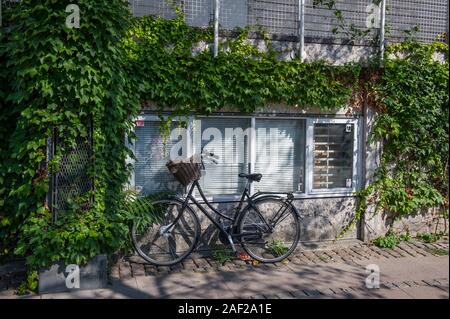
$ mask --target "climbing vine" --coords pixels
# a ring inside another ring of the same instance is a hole
[[[24,0],[4,14],[4,20],[10,22],[10,27],[1,31],[0,38],[0,57],[4,64],[0,71],[1,122],[0,129],[0,248],[3,252],[27,256],[27,263],[33,267],[44,266],[59,260],[81,264],[98,253],[113,252],[128,243],[128,223],[131,217],[122,206],[124,185],[128,179],[130,167],[125,164],[126,156],[132,156],[125,146],[125,136],[132,138],[132,119],[138,114],[142,102],[153,104],[161,113],[170,110],[174,116],[193,114],[209,114],[227,107],[246,113],[254,112],[261,106],[278,104],[329,111],[345,106],[362,95],[379,113],[373,137],[384,140],[383,161],[375,183],[361,193],[360,215],[375,193],[380,206],[400,216],[438,205],[448,206],[448,120],[448,61],[438,62],[431,59],[435,47],[410,43],[387,52],[384,68],[365,68],[355,63],[333,66],[321,61],[302,63],[298,60],[282,61],[265,35],[267,50],[261,51],[248,40],[249,29],[238,30],[237,37],[224,41],[215,59],[210,52],[212,30],[188,27],[181,14],[172,20],[150,17],[131,19],[126,3],[121,0],[78,0],[82,13],[80,28],[69,29],[64,26],[68,1],[43,0],[37,5],[32,0]],[[88,173],[94,185],[92,192],[80,197],[54,222],[44,199],[49,189],[49,174],[56,174],[61,157],[75,145],[78,138],[89,136],[88,123],[92,123],[92,158]],[[54,159],[46,163],[47,138],[55,133],[62,139]],[[407,53],[405,58],[392,58],[390,54],[403,51]],[[448,48],[439,45],[441,51]]]
[[[122,187],[129,176],[125,161],[128,151],[124,144],[124,136],[132,124],[130,115],[136,114],[139,108],[138,96],[133,75],[127,73],[125,53],[119,44],[125,33],[130,19],[127,3],[120,0],[81,0],[76,3],[81,9],[81,28],[68,28],[65,23],[67,17],[66,8],[71,2],[48,0],[40,1],[24,0],[4,12],[4,22],[8,26],[1,31],[0,54],[2,58],[1,79],[2,91],[0,127],[6,127],[1,136],[0,191],[0,247],[3,254],[12,252],[26,256],[28,265],[38,267],[60,260],[75,263],[81,263],[100,253],[111,252],[121,246],[128,230],[123,215],[118,212],[117,205]],[[52,214],[45,202],[46,195],[49,190],[49,174],[57,173],[60,159],[76,145],[78,139],[89,136],[89,123],[92,123],[92,157],[87,172],[94,186],[91,192],[80,197],[53,224]],[[47,138],[54,134],[58,135],[59,141],[54,158],[46,164]],[[88,203],[94,194],[94,203]]]
[[[392,222],[401,217],[427,212],[430,208],[437,208],[445,219],[448,219],[449,197],[449,174],[448,169],[449,153],[449,125],[448,121],[449,111],[448,83],[449,76],[448,45],[440,42],[424,45],[408,40],[403,43],[389,46],[386,52],[384,67],[381,74],[374,80],[365,83],[371,98],[367,100],[378,113],[374,126],[371,141],[382,141],[383,149],[380,165],[376,172],[374,182],[359,193],[360,202],[354,219],[344,227],[341,235],[363,217],[369,205],[374,207],[374,213],[384,212],[390,215]]]

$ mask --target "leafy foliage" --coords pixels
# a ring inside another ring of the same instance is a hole
[[[402,45],[391,46],[387,54],[396,55],[400,54],[407,55],[400,58],[394,57],[386,61],[384,74],[379,83],[375,84],[374,88],[379,94],[378,106],[382,111],[374,127],[374,137],[384,141],[382,163],[378,175],[380,179],[379,185],[380,197],[380,203],[383,208],[397,215],[405,215],[424,208],[442,205],[448,207],[448,156],[449,124],[447,119],[449,115],[448,92],[448,60],[441,62],[435,60],[433,56],[441,46],[425,46],[412,42],[407,42]]]
[[[268,248],[271,253],[276,257],[282,256],[284,254],[288,251],[288,248],[282,240],[273,240],[268,244]]]
[[[432,243],[440,240],[443,236],[443,234],[439,233],[418,233],[417,236],[418,238],[427,243]]]
[[[131,19],[126,0],[81,0],[77,2],[82,11],[80,29],[65,28],[66,8],[70,1],[43,0],[37,4],[31,0],[24,0],[4,13],[4,20],[10,25],[0,33],[0,57],[4,66],[0,70],[0,246],[3,254],[15,249],[15,253],[27,256],[27,263],[33,267],[45,266],[54,261],[81,263],[100,253],[107,253],[128,246],[128,222],[137,217],[148,223],[149,199],[136,199],[122,192],[130,167],[125,164],[126,157],[131,155],[125,145],[125,136],[134,137],[131,131],[132,120],[139,112],[140,102],[149,101],[162,110],[172,110],[173,116],[194,113],[209,114],[227,107],[243,112],[252,112],[265,105],[281,103],[302,108],[332,110],[347,105],[354,93],[361,90],[370,92],[381,115],[377,121],[374,138],[383,138],[385,150],[377,182],[364,191],[357,217],[362,215],[365,205],[377,194],[380,207],[399,216],[437,205],[448,206],[448,92],[448,63],[436,62],[430,58],[437,47],[410,44],[392,50],[408,52],[404,60],[386,57],[384,69],[380,77],[361,86],[362,68],[356,64],[332,66],[322,61],[303,63],[297,60],[285,61],[278,59],[278,54],[266,40],[268,52],[261,52],[247,40],[248,30],[240,30],[237,37],[224,42],[218,56],[213,58],[208,46],[212,38],[212,30],[187,27],[181,15],[170,21],[155,17]],[[56,173],[62,155],[74,146],[78,138],[88,136],[89,122],[93,128],[92,162],[87,171],[95,186],[92,192],[76,199],[54,224],[49,208],[44,205],[49,186],[49,174]],[[61,137],[60,146],[53,160],[46,164],[46,138],[54,133]],[[95,203],[87,210],[81,208],[93,197]]]
[[[222,265],[229,261],[232,261],[234,258],[234,253],[232,249],[228,247],[224,246],[218,246],[218,245],[212,248],[212,258]]]
[[[198,49],[196,54],[192,55],[192,50],[200,43],[204,44],[211,40],[211,30],[187,27],[181,15],[170,21],[155,17],[146,17],[135,19],[128,33],[128,37],[124,39],[130,61],[134,67],[133,73],[138,75],[144,89],[142,99],[156,104],[160,109],[169,108],[176,114],[181,115],[190,113],[209,114],[225,107],[230,107],[246,113],[255,111],[258,107],[272,103],[284,103],[301,107],[314,107],[324,110],[329,110],[346,104],[349,100],[356,79],[360,69],[359,65],[332,66],[320,61],[308,64],[295,60],[287,62],[277,59],[277,54],[271,49],[266,52],[260,52],[247,41],[248,30],[241,30],[237,38],[229,40],[223,44],[218,56],[214,58],[208,48]]]
[[[7,134],[2,136],[0,142],[2,158],[0,165],[0,234],[2,250],[15,246],[15,254],[27,255],[27,263],[31,266],[44,266],[58,259],[79,264],[100,253],[112,251],[123,245],[128,232],[123,217],[117,211],[118,196],[128,176],[128,170],[124,163],[128,152],[124,144],[124,136],[132,125],[130,116],[137,113],[139,106],[135,79],[128,74],[123,48],[119,44],[127,29],[130,17],[127,3],[121,0],[107,1],[81,0],[77,2],[82,11],[80,28],[68,29],[65,24],[67,14],[65,10],[70,1],[45,0],[38,2],[25,0],[5,13],[5,21],[10,22],[9,29],[2,29],[0,51],[4,64],[1,71],[2,106],[1,121],[7,125]],[[93,127],[93,156],[89,174],[95,186],[95,199],[92,209],[84,210],[74,207],[63,214],[57,223],[52,223],[51,211],[43,204],[49,185],[48,174],[54,173],[61,155],[75,145],[77,138],[87,136],[89,122]],[[46,140],[54,131],[60,137],[60,146],[53,161],[46,166]]]

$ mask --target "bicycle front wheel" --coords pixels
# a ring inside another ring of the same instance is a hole
[[[131,232],[133,244],[136,250],[141,257],[150,263],[159,266],[168,266],[176,264],[185,259],[192,251],[195,247],[198,241],[200,232],[200,224],[197,216],[192,209],[187,205],[183,212],[181,209],[184,202],[172,199],[170,200],[160,200],[152,203],[153,213],[156,217],[150,222],[142,224],[134,223]]]
[[[255,202],[255,207],[249,207],[242,213],[238,227],[242,247],[251,257],[261,262],[268,263],[278,262],[288,257],[294,251],[298,244],[300,237],[300,223],[299,218],[295,210],[290,204],[286,204],[283,200],[274,198],[263,198]]]

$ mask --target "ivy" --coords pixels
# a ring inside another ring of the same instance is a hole
[[[378,111],[371,138],[372,142],[377,140],[383,142],[383,151],[380,165],[375,174],[375,181],[365,189],[359,192],[359,206],[353,220],[342,229],[341,236],[363,217],[369,205],[374,206],[375,213],[383,212],[389,214],[393,221],[404,216],[415,215],[437,207],[444,219],[448,219],[449,199],[449,168],[449,125],[448,121],[449,111],[448,82],[449,78],[448,45],[440,42],[425,45],[409,40],[403,43],[389,46],[386,53],[382,75],[375,80],[367,83],[369,94],[375,97],[371,101],[371,107]]]
[[[237,30],[237,36],[223,42],[216,58],[210,52],[213,30],[188,27],[180,13],[175,19],[166,20],[156,17],[131,18],[127,3],[121,0],[78,0],[82,18],[79,29],[65,28],[66,8],[70,1],[43,0],[38,4],[31,0],[24,0],[4,13],[4,21],[11,24],[0,33],[0,57],[4,66],[0,70],[0,248],[2,254],[14,252],[27,257],[27,264],[35,268],[61,260],[71,263],[83,263],[93,256],[123,248],[128,244],[128,223],[137,215],[142,219],[142,211],[149,209],[148,203],[137,200],[133,209],[122,191],[131,171],[124,161],[131,154],[125,146],[125,136],[134,137],[131,131],[133,118],[138,114],[142,102],[151,102],[161,112],[171,110],[174,117],[192,114],[208,114],[228,108],[245,113],[255,112],[262,106],[283,104],[302,109],[313,108],[323,111],[332,111],[352,103],[355,97],[365,95],[365,100],[379,112],[373,137],[384,141],[383,159],[375,183],[360,193],[361,200],[355,218],[362,217],[368,204],[376,203],[380,209],[401,216],[439,205],[448,208],[448,61],[438,63],[430,57],[437,51],[449,51],[446,45],[420,45],[410,42],[387,50],[383,69],[378,67],[364,68],[358,64],[333,66],[321,61],[302,63],[298,60],[283,61],[260,29],[268,50],[260,51],[248,40],[249,29]],[[89,122],[93,128],[93,151],[88,173],[95,187],[92,192],[71,201],[67,209],[55,223],[44,199],[49,188],[49,175],[56,172],[62,156],[76,144],[78,138],[89,136]],[[47,138],[56,132],[61,139],[57,154],[50,163],[46,163]],[[82,209],[92,198],[90,209]],[[393,55],[402,52],[404,57],[399,59]],[[162,125],[163,130],[169,127],[165,121]]]
[[[65,22],[67,15],[65,9],[72,1],[43,0],[39,2],[24,0],[5,12],[5,21],[9,24],[8,28],[2,29],[0,51],[2,59],[1,78],[2,106],[1,119],[6,125],[5,134],[0,139],[2,159],[0,166],[0,238],[2,253],[9,253],[13,247],[16,254],[27,256],[27,263],[32,267],[44,266],[57,260],[81,264],[99,253],[112,252],[122,245],[127,235],[128,229],[117,209],[118,197],[129,174],[124,162],[129,152],[124,143],[124,137],[131,127],[131,116],[138,112],[139,106],[135,78],[127,72],[125,52],[120,44],[130,22],[130,15],[127,3],[120,0],[81,0],[77,2],[81,12],[80,28],[67,29]],[[52,214],[44,203],[49,187],[49,175],[56,172],[59,159],[76,144],[78,138],[87,136],[89,123],[93,126],[93,155],[88,173],[95,187],[94,202],[89,210],[80,209],[89,197],[79,198],[77,205],[71,205],[56,223],[52,223]],[[55,132],[60,140],[55,159],[45,166],[47,138]]]
[[[142,98],[155,104],[162,110],[169,107],[176,114],[198,113],[209,114],[225,107],[229,107],[241,112],[249,113],[264,105],[272,103],[284,103],[301,107],[310,107],[325,110],[347,105],[360,71],[360,65],[350,64],[342,66],[332,66],[322,61],[311,63],[302,63],[298,60],[288,61],[279,60],[271,47],[265,52],[258,51],[247,39],[249,29],[239,30],[236,38],[227,40],[223,45],[217,57],[213,57],[207,47],[193,55],[192,51],[198,43],[209,43],[213,37],[210,29],[199,29],[188,27],[181,16],[169,21],[156,17],[146,17],[135,19],[124,41],[126,45],[129,59],[144,88]]]

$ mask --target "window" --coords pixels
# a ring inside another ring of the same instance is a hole
[[[304,172],[305,126],[305,121],[292,119],[256,119],[256,155],[254,169],[254,173],[262,173],[263,177],[260,182],[253,185],[255,191],[274,191],[274,189],[281,192],[304,192]]]
[[[352,188],[353,152],[353,124],[314,124],[314,152],[313,189]]]
[[[233,195],[241,193],[245,186],[245,180],[238,177],[238,173],[248,173],[248,165],[249,161],[248,150],[249,137],[247,133],[250,126],[250,120],[247,118],[203,118],[195,123],[201,124],[201,147],[210,151],[219,156],[218,164],[206,163],[204,172],[200,182],[203,190],[206,195]]]
[[[219,156],[219,164],[206,163],[200,183],[206,195],[214,199],[233,199],[236,195],[240,195],[247,180],[238,177],[238,173],[262,173],[261,182],[252,184],[251,192],[292,192],[300,196],[312,196],[352,194],[357,189],[359,157],[358,146],[358,119],[306,118],[252,117],[241,117],[215,116],[189,119],[189,129],[184,131],[175,131],[168,140],[165,147],[159,132],[159,122],[157,116],[144,116],[135,129],[138,139],[133,147],[136,158],[133,185],[144,194],[149,194],[167,190],[182,191],[182,187],[168,171],[165,165],[169,158],[170,152],[183,153],[187,156],[193,153],[200,153],[203,148],[213,152]],[[172,128],[176,128],[175,121]]]
[[[136,159],[134,165],[134,185],[136,190],[143,194],[150,194],[165,191],[179,191],[181,186],[170,173],[165,165],[169,158],[169,153],[172,146],[181,139],[181,135],[176,141],[168,139],[165,146],[163,139],[160,135],[159,128],[159,121],[153,120],[140,120],[135,128],[135,132],[137,139],[134,145],[134,152]],[[174,122],[173,128],[176,127]]]
[[[357,120],[331,119],[308,119],[308,144],[309,190],[310,193],[319,192],[351,192],[356,190],[357,182],[357,169],[358,159],[357,136]]]

